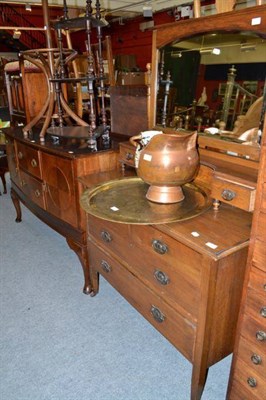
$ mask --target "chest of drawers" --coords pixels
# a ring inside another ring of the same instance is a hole
[[[231,371],[227,397],[228,400],[266,400],[266,227],[266,145],[265,128],[264,130],[264,142],[261,148],[260,173],[258,178],[257,191],[254,215],[252,223],[251,237],[242,303],[236,339],[236,343]]]
[[[223,204],[218,212],[210,210],[199,216],[189,220],[176,223],[157,225],[145,225],[123,224],[103,220],[88,214],[88,232],[89,236],[88,249],[92,283],[95,295],[99,289],[99,274],[104,276],[121,294],[193,364],[191,388],[191,400],[200,399],[205,383],[209,367],[232,352],[245,268],[250,230],[251,217],[249,213]],[[228,233],[228,220],[232,229]]]

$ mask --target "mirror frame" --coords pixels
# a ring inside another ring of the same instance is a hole
[[[152,40],[152,63],[151,74],[150,97],[150,103],[148,107],[149,111],[149,126],[151,130],[156,124],[156,112],[157,90],[158,72],[159,54],[162,47],[174,41],[181,41],[197,35],[210,33],[216,31],[230,33],[230,32],[249,31],[255,33],[264,38],[266,38],[266,5],[259,5],[261,6],[248,7],[244,9],[202,17],[162,25],[154,28]],[[256,25],[251,24],[252,18],[261,18],[260,24]]]

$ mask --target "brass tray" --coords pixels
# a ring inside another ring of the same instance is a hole
[[[126,177],[128,178],[119,179],[106,182],[84,192],[80,201],[82,207],[86,212],[102,219],[119,223],[136,224],[157,224],[166,223],[184,220],[192,218],[206,211],[211,205],[211,200],[205,191],[201,188],[192,183],[183,186],[185,198],[182,202],[173,204],[163,204],[153,203],[145,198],[149,186],[141,179],[137,177]]]

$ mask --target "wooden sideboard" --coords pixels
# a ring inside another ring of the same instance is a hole
[[[168,224],[152,225],[123,224],[102,219],[88,214],[88,253],[93,291],[95,295],[99,289],[99,273],[103,276],[156,328],[193,364],[191,391],[191,400],[200,400],[207,376],[208,368],[232,352],[247,257],[252,214],[228,205],[222,204],[218,212],[210,209],[201,215],[191,219]]]
[[[84,293],[89,293],[91,289],[87,251],[87,233],[86,214],[80,206],[79,200],[83,187],[77,178],[86,175],[115,169],[117,165],[117,152],[111,149],[91,153],[85,142],[65,139],[61,144],[47,138],[45,144],[40,144],[38,132],[33,133],[30,139],[24,139],[21,127],[5,129],[7,141],[7,152],[11,181],[11,196],[17,211],[16,223],[21,221],[21,213],[20,202],[27,206],[35,215],[65,237],[70,248],[76,252],[82,265],[85,279],[84,288]]]
[[[254,215],[252,226],[247,268],[238,328],[228,391],[228,400],[266,400],[266,295],[266,198],[266,127],[265,129],[261,149],[260,170],[258,178],[257,191]]]

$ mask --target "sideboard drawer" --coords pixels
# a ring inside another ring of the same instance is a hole
[[[43,187],[42,182],[31,176],[21,170],[20,173],[20,178],[21,178],[20,182],[20,186],[23,192],[34,202],[39,206],[42,208],[45,208],[45,204],[43,191]]]
[[[242,183],[236,183],[221,177],[215,175],[212,184],[211,191],[211,195],[213,198],[237,207],[247,211],[253,211],[254,209],[255,197],[256,193],[256,189],[255,185],[250,185]]]
[[[41,174],[40,163],[39,154],[38,150],[35,149],[25,145],[19,142],[17,142],[17,154],[19,165],[22,168],[28,172],[32,175],[36,177],[41,178]]]
[[[182,316],[174,309],[164,302],[160,297],[155,295],[147,286],[118,262],[111,257],[92,243],[89,243],[90,264],[93,270],[97,271],[105,277],[109,282],[117,290],[157,329],[189,360],[193,361],[193,352],[195,341],[196,327],[192,323]],[[159,357],[160,349],[156,349]]]

